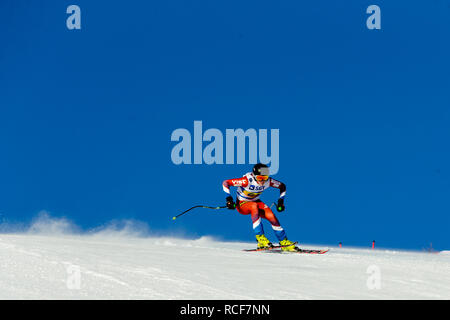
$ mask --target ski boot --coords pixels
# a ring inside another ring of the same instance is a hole
[[[299,251],[299,248],[295,246],[295,243],[291,241],[286,238],[279,242],[280,246],[282,246],[282,251],[286,251],[291,252]]]
[[[264,236],[266,235],[256,235],[256,240],[257,238],[258,246],[257,244],[258,249],[268,248],[272,248],[273,246],[273,244]]]

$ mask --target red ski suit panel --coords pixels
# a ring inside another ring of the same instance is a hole
[[[238,202],[236,208],[238,212],[244,215],[251,215],[252,222],[256,222],[259,218],[263,218],[267,220],[274,226],[281,226],[277,218],[270,208],[262,201],[258,200],[259,201],[253,201],[249,202],[241,201]]]

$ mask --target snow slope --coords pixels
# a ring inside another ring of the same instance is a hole
[[[7,299],[450,299],[450,255],[386,250],[333,248],[325,255],[280,254],[244,252],[240,249],[254,247],[254,243],[219,242],[208,238],[193,240],[123,236],[115,234],[75,235],[42,235],[25,233],[21,234],[0,234],[0,299]]]

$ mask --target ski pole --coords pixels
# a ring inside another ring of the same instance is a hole
[[[218,209],[223,209],[228,207],[226,206],[221,206],[213,207],[202,205],[199,205],[192,207],[185,211],[173,217],[172,220],[176,220],[179,217],[185,214],[191,210],[195,208],[202,208],[213,209],[217,210]]]

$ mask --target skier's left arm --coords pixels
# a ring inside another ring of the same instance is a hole
[[[270,186],[276,188],[278,188],[280,191],[280,196],[278,200],[277,207],[277,211],[280,212],[284,211],[285,208],[284,203],[284,199],[286,192],[286,185],[283,183],[279,181],[272,178],[270,178]]]

